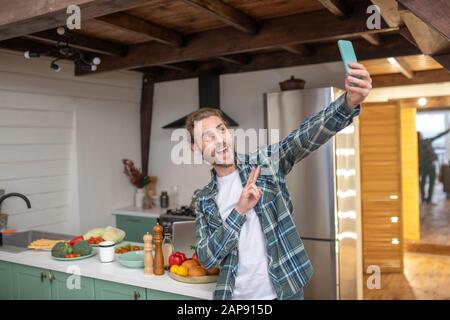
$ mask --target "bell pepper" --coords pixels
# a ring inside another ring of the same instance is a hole
[[[80,235],[76,237],[69,241],[69,245],[73,247],[75,244],[79,242],[84,240],[84,239],[83,235]]]
[[[186,257],[184,253],[180,252],[175,252],[169,256],[169,266],[171,267],[174,265],[180,266],[186,259]]]

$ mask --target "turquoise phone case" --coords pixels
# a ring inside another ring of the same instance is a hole
[[[348,63],[352,62],[357,63],[357,60],[355,52],[351,41],[343,40],[339,40],[338,42],[338,46],[342,60],[344,64],[345,72],[348,73],[349,69]]]

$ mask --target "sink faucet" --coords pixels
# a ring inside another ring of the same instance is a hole
[[[0,197],[0,208],[3,201],[10,197],[19,197],[23,199],[26,203],[29,210],[31,208],[31,204],[29,200],[25,195],[18,193],[9,193]]]
[[[19,197],[23,199],[26,203],[29,210],[31,208],[31,204],[29,200],[26,196],[19,193],[10,193],[0,197],[0,207],[1,209],[1,205],[4,200],[10,197]],[[6,229],[6,222],[5,225],[0,225],[0,246],[3,246],[3,237],[2,230],[3,228]]]

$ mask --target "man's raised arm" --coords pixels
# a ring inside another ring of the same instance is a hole
[[[284,175],[288,174],[294,165],[325,143],[338,132],[347,126],[352,123],[353,118],[360,113],[360,105],[367,96],[371,88],[371,79],[369,74],[363,65],[351,63],[349,74],[345,80],[346,93],[342,95],[328,106],[319,112],[308,117],[293,131],[285,138],[277,143],[259,150],[270,156],[273,166],[278,168],[280,174]]]

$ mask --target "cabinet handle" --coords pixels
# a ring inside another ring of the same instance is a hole
[[[49,276],[48,277],[51,284],[53,281],[53,280],[57,280],[56,279],[52,273],[50,272],[49,271]]]
[[[138,300],[140,297],[140,293],[139,292],[135,290],[134,293],[134,300]]]
[[[44,281],[44,279],[48,276],[45,274],[46,273],[42,271],[40,274],[40,279],[42,284]]]

